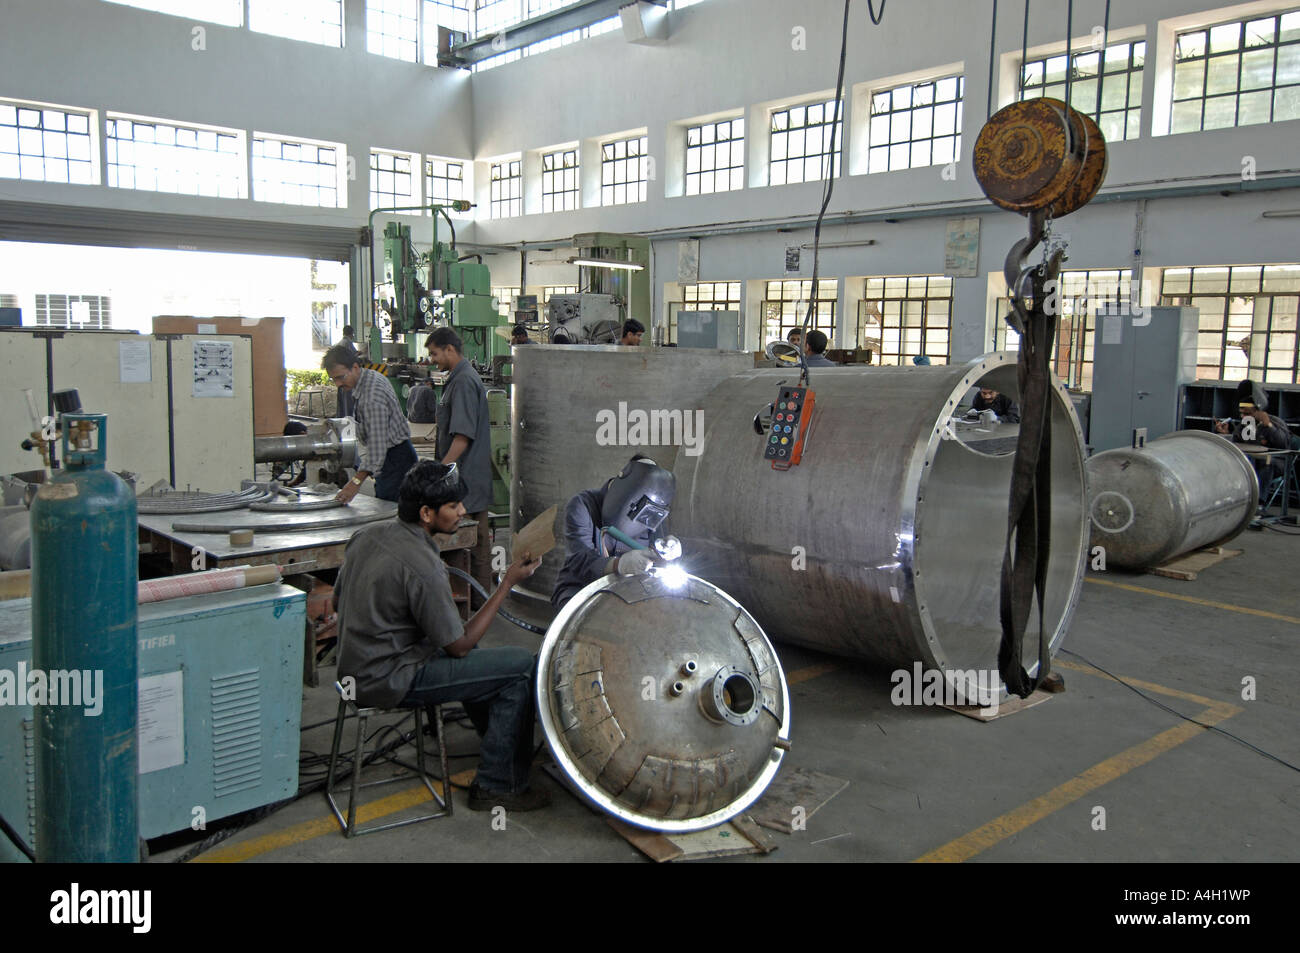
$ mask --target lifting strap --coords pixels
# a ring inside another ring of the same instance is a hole
[[[1021,420],[1010,491],[1008,526],[1001,573],[1001,639],[998,656],[999,672],[1009,692],[1025,699],[1050,672],[1049,634],[1045,629],[1044,603],[1050,546],[1051,493],[1051,393],[1053,389],[1051,358],[1057,316],[1044,313],[1044,286],[1056,280],[1060,259],[1055,255],[1050,262],[1032,272],[1033,303],[1030,309],[1020,312],[1020,320],[1008,317],[1013,326],[1023,325],[1017,365],[1021,412]],[[1022,663],[1023,640],[1035,594],[1038,602],[1039,647],[1037,675],[1031,678]]]

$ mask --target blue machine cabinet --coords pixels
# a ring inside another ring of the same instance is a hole
[[[285,584],[272,584],[139,606],[138,651],[139,670],[140,832],[145,839],[176,832],[293,796],[297,792],[300,740],[302,663],[306,608],[306,594]],[[31,843],[35,835],[36,794],[31,705],[0,704],[0,813]],[[0,601],[0,671],[31,667],[31,600]],[[0,861],[26,859],[0,834]]]

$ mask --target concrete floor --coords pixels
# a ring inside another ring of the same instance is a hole
[[[795,648],[777,646],[791,684],[792,748],[781,771],[804,767],[846,779],[850,785],[792,835],[772,834],[780,847],[770,855],[735,858],[734,862],[966,860],[987,861],[1294,861],[1300,838],[1300,775],[1219,734],[1190,725],[1087,666],[1083,658],[1128,680],[1182,714],[1209,721],[1296,765],[1300,759],[1300,601],[1294,580],[1300,541],[1269,531],[1247,533],[1231,544],[1245,553],[1206,570],[1193,582],[1115,572],[1090,574],[1059,662],[1068,690],[1035,707],[986,724],[941,709],[893,707],[889,672]],[[458,790],[455,816],[349,841],[339,835],[320,794],[309,795],[250,826],[202,855],[207,861],[610,861],[649,862],[590,809],[545,777],[555,801],[547,810],[508,817],[505,831],[493,830],[491,815],[471,812]],[[336,704],[328,668],[319,688],[304,692],[304,724],[332,719]],[[497,622],[486,643],[536,645],[540,637]],[[172,860],[196,841],[178,836],[153,844],[155,860]],[[329,753],[329,726],[303,732],[303,752]],[[455,726],[449,736],[452,754],[475,751],[473,732]],[[1255,678],[1257,700],[1242,700],[1243,677]],[[411,789],[405,782],[379,789],[378,798]],[[452,774],[474,767],[473,756],[453,761]],[[1105,810],[1105,830],[1094,830],[1097,807]]]

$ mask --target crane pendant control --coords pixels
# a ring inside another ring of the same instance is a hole
[[[773,407],[772,424],[763,459],[771,460],[773,469],[786,469],[800,462],[806,437],[811,423],[815,400],[814,392],[809,388],[782,384]]]

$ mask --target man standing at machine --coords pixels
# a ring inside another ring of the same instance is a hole
[[[549,803],[547,792],[527,787],[533,751],[535,656],[527,649],[511,646],[485,648],[479,644],[510,588],[531,576],[540,562],[522,557],[507,569],[503,582],[476,614],[462,624],[434,537],[435,533],[454,533],[465,510],[460,502],[468,491],[458,469],[426,460],[411,468],[399,488],[398,519],[374,523],[358,531],[349,541],[334,593],[340,636],[339,675],[354,678],[357,704],[391,708],[461,702],[482,740],[478,770],[468,795],[471,810],[490,810],[498,805],[512,811],[533,810]]]
[[[335,385],[353,396],[357,436],[362,445],[356,476],[337,494],[336,499],[346,504],[356,495],[368,477],[375,476],[375,497],[396,502],[402,479],[418,459],[410,438],[410,428],[392,387],[384,376],[359,364],[356,352],[347,345],[339,344],[328,349],[321,364]]]
[[[470,362],[463,358],[463,341],[451,327],[441,327],[434,330],[425,343],[430,359],[441,371],[448,372],[437,414],[436,456],[444,464],[458,463],[468,488],[464,503],[465,510],[478,524],[476,545],[470,550],[471,574],[485,590],[491,590],[491,538],[488,508],[493,498],[489,410],[485,386]]]
[[[620,473],[601,488],[581,491],[567,503],[564,513],[565,561],[557,575],[551,601],[559,609],[588,583],[614,572],[629,575],[647,571],[654,561],[655,551],[627,546],[627,538],[648,548],[668,515],[675,493],[675,475],[641,453],[631,458]]]
[[[623,346],[640,346],[645,329],[643,325],[638,321],[634,319],[629,319],[622,325],[622,334],[619,344]]]

